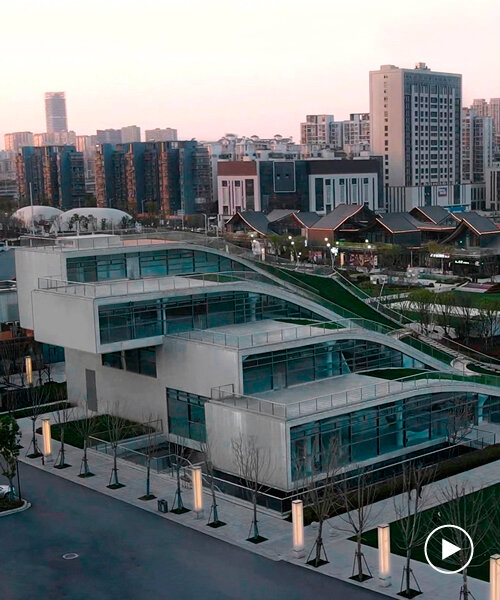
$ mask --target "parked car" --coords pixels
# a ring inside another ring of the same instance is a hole
[[[0,485],[0,499],[8,497],[10,490],[11,489],[9,485]],[[12,488],[12,491],[15,496],[16,492],[15,488]]]

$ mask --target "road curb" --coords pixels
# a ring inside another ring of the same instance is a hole
[[[4,511],[0,512],[0,518],[3,517],[11,515],[17,513],[22,512],[30,508],[31,507],[31,503],[26,500],[23,500],[23,505],[20,507],[6,511]]]

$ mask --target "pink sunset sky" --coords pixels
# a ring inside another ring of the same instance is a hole
[[[412,68],[417,61],[424,61],[434,70],[463,74],[464,104],[469,104],[473,98],[500,97],[499,39],[500,3],[496,0],[418,0],[353,0],[340,2],[336,0],[91,0],[17,0],[3,3],[1,19],[2,51],[2,85],[0,89],[0,144],[3,148],[3,133],[17,131],[45,132],[44,91],[66,91],[69,127],[79,134],[95,133],[96,129],[137,124],[143,129],[168,126],[178,128],[180,139],[217,139],[226,132],[268,137],[278,133],[299,138],[299,124],[306,114],[332,113],[339,119],[347,118],[350,112],[368,111],[368,71],[389,63]]]

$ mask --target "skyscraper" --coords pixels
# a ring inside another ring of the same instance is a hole
[[[449,200],[449,187],[460,182],[461,120],[461,75],[431,71],[424,63],[417,63],[415,69],[399,68],[393,65],[384,65],[377,71],[370,72],[370,99],[371,145],[374,153],[383,156],[384,168],[384,184],[390,186],[427,186],[425,203],[431,203],[432,187],[436,185],[438,194],[442,200]]]
[[[47,133],[51,133],[63,131],[68,131],[65,92],[45,92],[45,98],[46,126]]]

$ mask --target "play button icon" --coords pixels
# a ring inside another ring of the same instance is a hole
[[[462,528],[455,525],[448,524],[435,528],[427,537],[424,547],[425,556],[427,561],[432,568],[440,573],[447,574],[459,573],[469,565],[472,559],[474,551],[474,547],[472,539],[468,533]]]
[[[455,554],[461,550],[461,548],[452,543],[448,542],[447,540],[443,539],[442,542],[442,557],[441,555],[442,560],[444,560]]]

